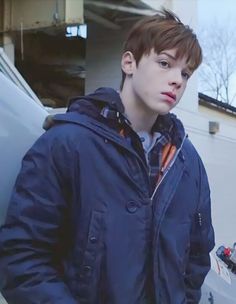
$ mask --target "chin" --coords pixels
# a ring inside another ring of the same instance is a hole
[[[163,112],[159,112],[156,114],[161,115],[166,115],[170,112],[168,111],[161,111]]]
[[[167,107],[169,108],[163,109],[155,109],[155,113],[158,115],[165,115],[169,113],[171,109],[172,108]]]
[[[150,103],[150,110],[157,115],[165,115],[169,113],[175,105],[171,105],[165,102],[162,102],[158,101],[160,102],[152,101],[154,102]]]

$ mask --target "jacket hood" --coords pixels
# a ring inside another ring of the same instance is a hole
[[[99,88],[94,92],[90,94],[83,96],[78,96],[70,99],[66,113],[62,114],[48,115],[43,124],[43,128],[46,130],[50,129],[55,124],[62,122],[71,122],[75,123],[75,114],[85,114],[90,117],[97,118],[101,116],[101,112],[103,108],[107,107],[115,111],[118,111],[122,116],[124,112],[124,107],[121,100],[118,92],[111,88],[107,88]]]
[[[71,122],[75,123],[74,116],[73,114],[85,114],[98,120],[102,118],[104,122],[104,108],[115,113],[114,118],[109,118],[105,116],[108,120],[122,118],[123,122],[129,123],[130,124],[124,112],[124,107],[121,100],[119,93],[115,90],[111,88],[98,88],[94,93],[84,96],[72,98],[69,102],[69,105],[66,113],[64,114],[49,115],[46,119],[43,126],[46,130],[48,129],[57,123],[64,122]],[[185,135],[184,127],[179,119],[173,113],[169,113],[165,115],[159,115],[154,125],[153,126],[152,131],[155,131],[168,134],[172,142],[178,147],[181,143]]]
[[[103,107],[108,106],[112,109],[116,110],[122,114],[124,113],[124,107],[121,100],[118,92],[111,88],[98,88],[95,92],[85,96],[72,98],[69,103],[68,112],[74,112],[72,111],[80,112],[81,108],[85,105],[95,109],[96,108],[101,110]]]

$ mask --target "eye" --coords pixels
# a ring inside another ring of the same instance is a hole
[[[187,72],[182,72],[182,75],[184,79],[188,80],[190,78],[191,74]]]
[[[170,67],[170,63],[169,65],[168,61],[164,60],[161,60],[157,63],[159,63],[160,67],[165,68],[169,68]]]
[[[190,78],[191,74],[188,72],[183,71],[182,73],[182,77],[187,80]]]

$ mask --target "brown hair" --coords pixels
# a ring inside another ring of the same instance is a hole
[[[123,52],[131,51],[136,61],[137,65],[143,55],[148,55],[153,48],[157,54],[158,54],[165,50],[176,48],[177,49],[176,58],[181,59],[186,56],[188,65],[190,70],[194,72],[201,63],[202,59],[202,52],[197,37],[193,31],[188,25],[184,25],[174,13],[165,9],[163,9],[153,16],[144,17],[133,26],[124,44]],[[121,89],[122,89],[126,75],[122,70],[122,76]]]

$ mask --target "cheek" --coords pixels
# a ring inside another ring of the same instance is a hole
[[[181,99],[184,93],[186,88],[186,84],[184,84],[181,89],[179,93],[179,101]]]
[[[143,74],[141,70],[137,74],[133,75],[133,83],[134,87],[137,92],[142,93],[146,95],[150,89],[150,78],[149,80],[148,75],[145,74],[145,70]]]

